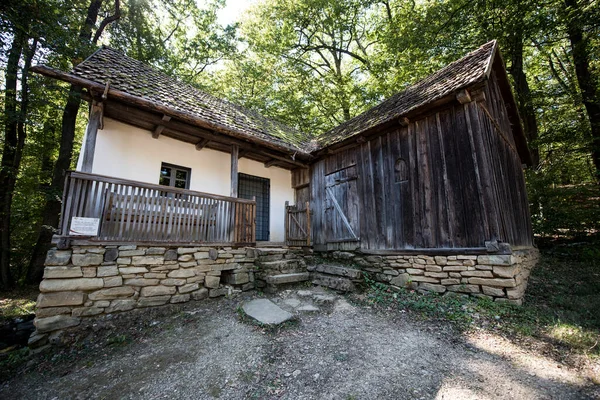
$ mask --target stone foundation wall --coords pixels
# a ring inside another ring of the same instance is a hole
[[[320,257],[332,260],[344,260],[344,267],[322,263],[316,263],[308,267],[313,276],[313,282],[340,290],[353,290],[358,282],[362,281],[361,273],[366,272],[376,281],[399,287],[404,287],[422,291],[430,291],[440,293],[456,293],[488,298],[498,302],[521,304],[530,272],[539,259],[539,251],[534,248],[512,250],[512,254],[502,255],[464,255],[442,256],[412,255],[367,255],[351,252],[338,252],[322,253]]]
[[[252,248],[164,247],[144,247],[132,245],[128,246],[74,246],[69,250],[52,249],[48,252],[43,280],[40,285],[40,294],[37,300],[35,321],[36,331],[32,342],[40,342],[50,333],[79,325],[82,318],[141,308],[222,296],[237,291],[253,289],[256,251]]]

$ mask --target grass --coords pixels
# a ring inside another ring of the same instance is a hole
[[[448,320],[461,330],[480,329],[488,329],[511,335],[521,335],[534,337],[563,346],[575,353],[588,355],[593,358],[600,358],[600,238],[596,237],[583,242],[546,243],[540,250],[542,255],[540,262],[532,272],[523,307],[497,303],[484,299],[467,299],[457,296],[440,296],[436,294],[423,294],[409,290],[393,291],[386,285],[369,280],[365,301],[378,307],[402,309],[422,318]]]
[[[37,296],[39,291],[37,286],[25,286],[6,292],[0,292],[0,321],[34,313],[34,310]]]

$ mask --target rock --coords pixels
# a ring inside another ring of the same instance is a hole
[[[318,304],[330,305],[334,303],[335,301],[335,296],[320,294],[314,294],[313,297],[313,301]]]
[[[460,280],[455,278],[451,278],[447,279],[443,279],[441,280],[441,284],[446,286],[451,285],[456,285],[460,284]]]
[[[82,305],[84,301],[84,297],[83,293],[79,292],[59,292],[55,293],[42,293],[38,296],[37,301],[36,307],[39,308],[51,307],[64,306],[69,306]]]
[[[298,307],[296,310],[300,312],[304,312],[308,313],[315,312],[319,312],[320,310],[319,308],[313,305],[305,305]]]
[[[411,279],[410,275],[406,273],[403,273],[393,278],[392,279],[389,283],[396,286],[402,287],[406,287],[411,280]]]
[[[436,283],[440,283],[440,279],[431,277],[419,276],[411,276],[410,280],[413,282],[417,282]]]
[[[288,299],[286,299],[282,302],[285,304],[293,308],[295,308],[301,305],[301,304],[300,300],[292,298]]]
[[[269,300],[265,299],[255,299],[243,304],[242,309],[248,316],[265,325],[278,325],[287,321],[293,318],[292,314],[282,309]]]
[[[165,286],[181,286],[185,284],[186,284],[186,279],[179,279],[169,278],[167,279],[162,279],[160,283]]]
[[[124,282],[125,285],[132,286],[140,287],[147,286],[153,286],[158,284],[160,280],[156,279],[136,278],[132,278],[134,279],[125,279]]]
[[[145,297],[149,297],[165,295],[172,295],[176,293],[176,288],[174,287],[169,287],[160,285],[158,286],[151,286],[143,287],[141,290],[141,296]]]
[[[97,315],[103,313],[104,309],[103,308],[93,307],[80,307],[82,308],[77,308],[73,309],[72,316],[77,317],[88,316],[92,316]]]
[[[493,272],[495,276],[506,278],[514,278],[519,272],[520,268],[516,265],[512,266],[493,266]]]
[[[297,295],[301,297],[311,297],[313,294],[313,292],[309,290],[299,290],[298,292],[297,290]]]
[[[448,278],[448,273],[446,272],[425,272],[424,275],[429,277],[438,278]]]
[[[118,275],[119,271],[116,265],[111,265],[113,266],[99,266],[97,269],[97,277],[106,277]]]
[[[207,259],[211,259],[210,258],[209,252],[195,252],[193,256],[195,260]]]
[[[71,314],[73,308],[69,307],[50,307],[48,308],[37,308],[35,313],[37,318],[44,318],[53,316],[58,315]]]
[[[36,332],[34,332],[30,337],[28,340],[28,347],[31,349],[35,349],[45,345],[48,343],[48,336],[47,334],[43,334]]]
[[[486,286],[481,286],[483,293],[490,296],[503,297],[505,296],[504,290],[505,289]]]
[[[52,317],[42,318],[35,318],[34,323],[38,333],[44,333],[67,328],[79,325],[81,320],[78,318],[65,315],[57,315]]]
[[[469,284],[481,285],[501,287],[515,287],[516,283],[514,279],[495,278],[491,279],[481,278],[469,278]]]
[[[200,288],[198,283],[193,283],[191,284],[187,284],[182,286],[178,288],[179,293],[183,294],[195,291]]]
[[[188,278],[194,276],[195,276],[195,272],[193,270],[185,269],[181,269],[177,270],[170,271],[167,276],[170,278]]]
[[[301,370],[295,370],[292,374],[292,375],[295,379],[297,377],[301,374]]]
[[[84,254],[72,254],[72,261],[73,265],[78,266],[94,266],[102,264],[104,257],[100,254],[95,254],[88,253]]]
[[[442,271],[442,267],[441,266],[433,265],[428,265],[425,267],[425,271],[430,272],[440,272]]]
[[[205,278],[205,282],[204,285],[208,288],[218,288],[220,283],[220,277],[207,275]]]
[[[150,307],[163,305],[169,302],[172,296],[168,295],[162,295],[164,296],[146,297],[141,297],[138,301],[137,306],[142,308],[145,307]]]
[[[509,266],[513,264],[513,256],[509,255],[482,255],[477,257],[477,264],[496,265],[502,265]]]
[[[46,266],[44,269],[43,279],[70,278],[74,278],[83,277],[83,273],[81,267],[69,266]]]
[[[149,255],[161,255],[165,254],[166,250],[166,248],[164,247],[151,247],[146,250],[146,254]]]
[[[493,278],[493,275],[491,271],[480,270],[476,270],[474,271],[465,271],[461,272],[461,276],[466,277],[478,277],[489,278]]]
[[[163,256],[159,256],[153,255],[155,256],[136,256],[132,257],[132,261],[131,264],[134,265],[160,265],[164,264],[164,260],[165,261]]]
[[[302,273],[297,273],[283,274],[275,275],[267,277],[267,283],[272,284],[283,284],[290,283],[301,282],[309,280],[310,275],[307,271]]]
[[[112,300],[118,298],[130,297],[134,295],[135,291],[132,287],[126,286],[119,286],[117,287],[107,288],[89,294],[88,297],[89,299],[94,301],[99,300]]]
[[[102,278],[75,278],[71,279],[43,279],[39,288],[41,292],[55,292],[68,291],[91,290],[101,289],[104,285]]]
[[[189,262],[194,260],[194,256],[191,254],[186,254],[179,256],[177,260],[180,262]]]
[[[436,256],[434,257],[435,263],[439,266],[445,266],[447,263],[447,257],[443,256]]]
[[[120,265],[127,265],[131,264],[131,258],[117,258],[116,263]]]
[[[195,247],[179,247],[177,250],[177,254],[181,255],[184,254],[188,254],[197,252],[199,249]]]
[[[82,268],[83,277],[87,278],[91,278],[96,277],[97,270],[96,267],[82,267],[81,270]]]
[[[119,272],[124,275],[129,274],[133,274],[144,273],[148,272],[147,268],[145,267],[119,267]]]
[[[335,290],[341,291],[350,292],[355,290],[355,285],[350,279],[333,276],[330,276],[322,274],[313,274],[313,284],[328,287]]]
[[[170,303],[181,303],[186,302],[190,300],[191,296],[190,294],[178,294],[180,295],[175,295],[171,297]]]
[[[136,300],[130,299],[117,299],[119,300],[115,300],[111,301],[111,305],[103,311],[106,313],[109,313],[127,311],[132,310],[136,305]]]
[[[347,277],[353,279],[360,279],[362,273],[359,269],[354,269],[342,266],[338,266],[326,264],[321,264],[323,265],[318,265],[313,268],[314,271],[332,275],[335,275],[343,277]]]
[[[223,288],[216,288],[210,289],[209,293],[209,297],[214,298],[214,297],[218,297],[228,295],[229,291],[230,290],[226,287],[221,287]]]
[[[121,286],[123,282],[123,278],[120,276],[111,276],[113,277],[109,277],[103,278],[104,282],[104,287],[107,288],[119,286]]]
[[[208,298],[208,289],[204,288],[202,288],[192,293],[192,298],[195,300],[200,300]]]
[[[104,261],[107,262],[111,262],[116,261],[119,255],[119,253],[118,249],[114,248],[110,248],[112,249],[107,249],[105,253],[104,254]]]
[[[128,257],[139,256],[143,256],[146,254],[145,250],[141,250],[135,249],[137,250],[128,250],[120,251],[119,253],[119,257]]]
[[[244,284],[249,282],[249,274],[246,272],[242,272],[240,273],[235,273],[231,274],[226,277],[226,283],[234,285],[239,285]]]
[[[47,252],[45,263],[46,266],[63,266],[69,264],[70,259],[72,254],[70,250],[62,250],[52,249]]]
[[[440,293],[444,293],[447,289],[446,286],[434,284],[424,282],[419,284],[418,289],[428,291]]]
[[[458,272],[467,271],[469,267],[460,265],[461,266],[447,266],[443,267],[443,271],[446,272]]]
[[[177,260],[178,256],[178,254],[177,250],[173,249],[168,249],[164,254],[164,260],[167,261],[173,261]]]
[[[454,292],[469,293],[479,293],[479,286],[475,285],[462,284],[460,285],[455,285],[447,286],[447,290]]]
[[[123,245],[118,247],[118,250],[122,251],[125,250],[135,250],[137,249],[137,245]]]

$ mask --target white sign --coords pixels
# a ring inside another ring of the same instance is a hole
[[[71,220],[69,235],[78,236],[97,236],[100,220],[99,218],[73,217]]]

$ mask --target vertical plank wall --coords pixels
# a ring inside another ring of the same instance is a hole
[[[486,240],[495,239],[515,245],[532,245],[532,236],[524,180],[520,159],[514,150],[498,133],[496,127],[476,101],[462,105],[455,103],[410,123],[407,127],[398,127],[353,148],[327,157],[312,164],[310,172],[310,199],[312,211],[313,245],[321,245],[349,238],[342,228],[327,226],[332,211],[327,199],[327,188],[333,181],[349,174],[356,174],[357,205],[342,208],[353,211],[346,215],[351,225],[359,228],[360,247],[364,249],[394,249],[483,247]],[[503,131],[512,136],[505,106],[501,99],[496,80],[494,76],[485,88],[487,100],[484,104]],[[305,187],[296,194],[304,200],[307,193]],[[341,232],[339,238],[334,237],[336,232]],[[347,197],[340,200],[354,202]]]

